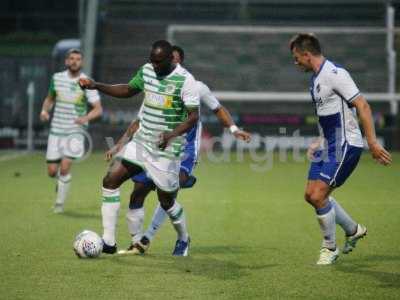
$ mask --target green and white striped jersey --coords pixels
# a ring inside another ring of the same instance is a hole
[[[188,113],[188,109],[199,108],[199,91],[195,80],[191,74],[179,64],[176,67],[173,72],[162,78],[158,78],[154,70],[152,65],[149,63],[141,67],[137,73],[131,80],[129,84],[132,88],[144,91],[144,98],[139,115],[140,126],[133,139],[141,144],[148,150],[155,155],[170,158],[179,158],[183,152],[186,140],[185,135],[177,137],[170,142],[164,151],[159,149],[160,134],[163,132],[170,132],[181,123],[187,119]]]
[[[87,103],[94,103],[100,100],[99,94],[97,90],[84,90],[80,88],[78,81],[80,77],[87,77],[85,74],[81,73],[79,77],[73,78],[70,77],[68,71],[66,71],[55,73],[52,77],[49,88],[49,95],[55,97],[55,106],[50,128],[50,134],[59,135],[66,135],[84,130],[87,126],[87,124],[83,126],[81,125],[75,124],[75,120],[79,117],[86,115],[87,111]]]

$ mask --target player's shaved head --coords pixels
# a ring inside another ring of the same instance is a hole
[[[303,52],[307,51],[314,55],[321,55],[322,52],[321,47],[319,41],[315,35],[310,33],[302,33],[295,35],[290,41],[290,49],[293,53],[294,48],[298,51]]]
[[[165,76],[169,74],[173,69],[174,65],[172,63],[173,58],[172,51],[173,53],[172,46],[168,41],[164,40],[160,40],[153,43],[152,48],[150,55],[150,62],[152,63],[154,70],[158,76]]]

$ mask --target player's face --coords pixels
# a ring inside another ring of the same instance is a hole
[[[181,64],[181,59],[180,55],[178,51],[173,51],[173,63],[175,64],[179,64],[177,63]]]
[[[72,53],[66,58],[65,63],[65,64],[68,70],[69,70],[72,72],[79,72],[82,66],[82,55],[77,53]]]
[[[292,53],[294,60],[295,65],[296,65],[303,71],[308,72],[313,70],[311,65],[311,61],[310,54],[308,51],[303,51],[305,52],[300,51],[296,48],[294,48],[292,52]]]
[[[153,66],[154,70],[157,75],[157,76],[162,77],[168,75],[171,71],[173,56],[171,55],[166,54],[162,49],[158,48],[154,49],[153,49],[150,55],[150,61]]]

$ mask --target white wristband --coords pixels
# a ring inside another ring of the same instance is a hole
[[[238,131],[240,129],[235,125],[231,125],[229,128],[229,129],[232,134]]]

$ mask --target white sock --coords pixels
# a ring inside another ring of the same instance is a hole
[[[331,202],[327,200],[327,204],[324,208],[316,209],[317,216],[323,236],[322,248],[327,248],[332,250],[336,248],[336,231],[335,210]]]
[[[67,197],[71,182],[72,177],[71,174],[68,174],[64,175],[59,175],[57,181],[57,191],[56,204],[63,205],[64,205],[65,201]]]
[[[144,207],[140,207],[142,208],[134,209],[128,209],[126,216],[126,218],[128,226],[128,230],[131,235],[133,244],[141,240],[143,228],[144,216],[145,212]]]
[[[163,208],[162,208],[159,203],[154,212],[150,226],[149,226],[144,235],[151,241],[164,222],[168,215],[167,214]]]
[[[107,189],[103,187],[102,190],[102,206],[101,210],[102,214],[103,230],[103,240],[107,245],[112,246],[116,244],[115,235],[120,205],[120,193],[119,189]]]
[[[185,215],[182,207],[179,203],[175,201],[174,205],[169,209],[166,212],[170,218],[173,225],[176,231],[178,236],[178,240],[187,241],[189,236],[187,231]]]
[[[349,215],[343,208],[334,198],[330,196],[329,199],[335,209],[336,223],[340,225],[345,232],[346,235],[349,236],[353,235],[357,230],[357,224]]]

